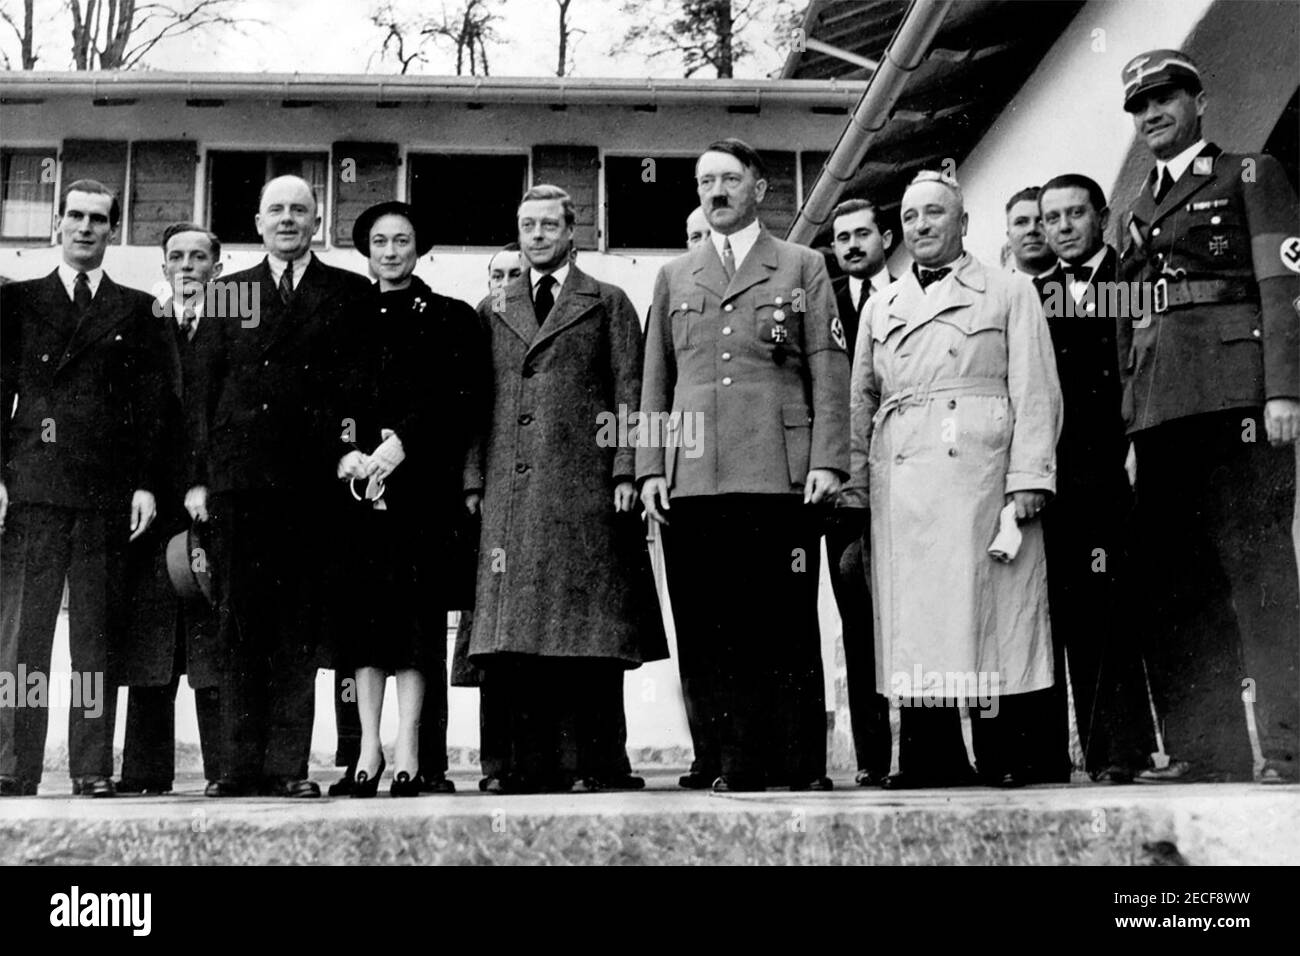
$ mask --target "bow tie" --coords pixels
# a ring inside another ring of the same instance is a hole
[[[1072,284],[1088,284],[1091,277],[1091,270],[1084,268],[1064,268],[1063,270],[1067,283]]]
[[[917,278],[922,290],[925,290],[929,285],[939,281],[949,274],[952,270],[948,267],[931,270],[917,267]]]

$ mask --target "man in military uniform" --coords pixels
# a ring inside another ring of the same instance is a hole
[[[1300,431],[1300,278],[1288,269],[1286,250],[1297,229],[1297,202],[1280,165],[1268,155],[1228,153],[1201,138],[1201,120],[1208,103],[1197,66],[1179,50],[1151,50],[1123,67],[1124,107],[1157,163],[1121,226],[1123,277],[1150,288],[1150,307],[1138,321],[1119,323],[1125,416],[1137,457],[1136,489],[1149,670],[1170,764],[1138,775],[1140,781],[1212,779],[1250,774],[1249,751],[1240,698],[1253,700],[1264,764],[1258,771],[1264,781],[1296,781],[1300,726],[1296,671],[1300,656],[1300,600],[1292,536],[1296,462],[1293,443]]]
[[[681,427],[638,440],[636,472],[649,516],[663,525],[667,582],[676,625],[684,696],[697,750],[716,733],[717,754],[697,753],[694,785],[716,770],[715,790],[758,790],[770,785],[827,790],[823,675],[816,610],[820,525],[813,506],[831,499],[848,471],[848,363],[843,332],[823,259],[817,252],[775,239],[757,221],[767,186],[763,162],[753,148],[735,138],[712,143],[696,163],[698,192],[712,231],[705,242],[660,269],[648,322],[641,409],[646,421],[662,421],[670,412]]]

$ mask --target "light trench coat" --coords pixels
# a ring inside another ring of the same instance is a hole
[[[966,253],[947,277],[922,290],[912,270],[870,298],[864,308],[853,366],[851,401],[853,487],[869,489],[878,692],[891,696],[955,696],[972,703],[975,695],[1024,693],[1052,686],[1053,669],[1045,557],[1040,520],[1022,523],[1023,543],[1013,562],[1000,564],[988,554],[1008,492],[1055,491],[1055,450],[1062,422],[1062,400],[1050,335],[1036,291],[1028,277],[989,269]]]

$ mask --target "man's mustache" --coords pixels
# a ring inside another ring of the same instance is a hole
[[[712,202],[712,208],[716,209],[723,208],[727,208],[729,204],[727,199],[724,197],[715,197]]]

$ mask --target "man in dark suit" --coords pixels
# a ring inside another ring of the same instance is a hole
[[[101,268],[105,250],[116,237],[121,208],[116,197],[99,182],[80,179],[66,188],[60,204],[61,265],[47,277],[6,286],[1,316],[4,359],[0,362],[0,529],[0,673],[48,678],[55,627],[66,580],[70,594],[70,647],[72,670],[80,679],[83,700],[74,699],[69,715],[69,765],[75,795],[114,796],[112,748],[116,698],[112,654],[122,608],[120,583],[126,545],[145,533],[153,520],[167,452],[161,437],[171,395],[172,356],[147,294],[116,285]],[[48,714],[44,700],[32,706],[0,706],[0,795],[34,794],[41,778]],[[84,699],[88,681],[102,692],[98,707]]]
[[[1121,411],[1115,323],[1130,321],[1131,315],[1119,314],[1118,253],[1102,239],[1110,215],[1102,188],[1088,177],[1069,173],[1052,179],[1041,188],[1039,202],[1048,244],[1059,260],[1053,270],[1035,279],[1051,333],[1064,402],[1064,421],[1057,447],[1057,493],[1043,517],[1056,678],[1050,710],[1043,721],[1036,782],[1069,782],[1066,655],[1080,743],[1089,775],[1097,782],[1129,783],[1155,748],[1129,596],[1132,581],[1127,564],[1126,532],[1132,507],[1132,493],[1124,465],[1127,447]]]
[[[125,630],[119,680],[129,687],[122,772],[118,787],[120,793],[158,794],[172,790],[175,746],[175,700],[181,674],[187,674],[194,693],[205,779],[213,790],[218,786],[219,706],[216,681],[220,662],[214,659],[215,617],[205,603],[178,597],[168,573],[166,551],[171,536],[189,529],[192,521],[183,506],[192,442],[184,428],[181,404],[176,404],[177,418],[171,422],[169,480],[159,507],[159,517],[147,535],[131,547],[127,585],[132,596],[130,624]],[[221,243],[213,233],[198,224],[180,222],[169,225],[162,236],[163,270],[171,294],[155,304],[167,334],[174,337],[181,374],[181,403],[186,386],[193,390],[199,348],[213,334],[223,303],[212,297],[217,314],[208,315],[206,289],[221,273]],[[206,562],[206,554],[190,555],[190,560]]]
[[[832,586],[841,618],[848,695],[857,769],[855,781],[860,786],[878,786],[889,773],[892,755],[888,700],[875,689],[874,629],[867,563],[869,547],[864,539],[870,516],[865,494],[841,490],[825,534]],[[892,282],[884,259],[893,241],[892,231],[879,229],[876,206],[866,199],[848,199],[832,211],[832,241],[837,262],[845,274],[831,281],[850,356],[854,353],[861,311],[868,298]]]
[[[697,191],[713,232],[704,243],[660,269],[648,322],[641,410],[647,416],[677,415],[683,425],[679,438],[638,446],[635,467],[647,513],[663,526],[666,574],[676,628],[683,689],[697,755],[695,786],[709,786],[702,777],[716,770],[715,790],[760,790],[770,785],[827,790],[823,671],[816,609],[821,520],[812,506],[831,500],[849,469],[846,339],[821,255],[774,238],[758,222],[758,208],[768,188],[763,161],[754,149],[737,139],[710,144],[696,162]],[[699,750],[715,738],[718,750],[710,766]]]
[[[579,778],[589,790],[642,788],[645,780],[632,774],[625,747],[623,671],[668,656],[643,531],[635,513],[634,454],[629,435],[640,389],[642,334],[634,308],[621,289],[586,275],[572,261],[575,208],[570,195],[554,185],[536,184],[523,195],[518,211],[520,244],[529,268],[506,287],[503,301],[491,295],[479,305],[479,318],[491,348],[492,401],[484,416],[482,439],[466,458],[466,506],[482,511],[480,554],[470,657],[481,668],[500,729],[495,757],[498,775],[489,792],[565,791]],[[622,434],[602,423],[612,416],[627,422]]]
[[[264,185],[256,221],[268,254],[261,264],[217,282],[223,300],[251,304],[251,314],[212,323],[216,334],[201,344],[191,429],[201,439],[185,507],[197,521],[211,519],[221,648],[227,664],[219,687],[222,725],[221,780],[213,796],[263,794],[294,798],[319,796],[319,786],[306,778],[312,729],[320,606],[320,563],[328,545],[316,520],[335,479],[337,438],[347,423],[325,420],[333,370],[340,361],[338,327],[369,286],[362,276],[325,265],[311,253],[311,242],[321,220],[311,187],[299,177],[283,176]]]
[[[1132,59],[1123,69],[1124,106],[1156,164],[1121,226],[1121,275],[1150,289],[1150,308],[1137,322],[1120,324],[1124,411],[1136,458],[1136,494],[1149,670],[1170,764],[1138,775],[1143,782],[1252,776],[1242,697],[1253,698],[1265,782],[1294,782],[1300,778],[1300,598],[1293,537],[1296,462],[1294,442],[1300,431],[1300,279],[1296,272],[1297,199],[1280,164],[1269,155],[1228,153],[1201,138],[1201,119],[1208,103],[1197,66],[1180,50],[1153,50]]]

